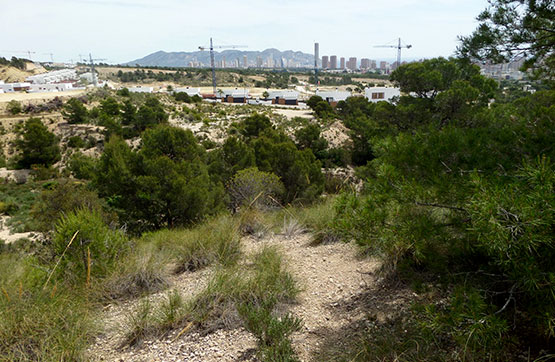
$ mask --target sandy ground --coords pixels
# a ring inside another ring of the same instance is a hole
[[[270,234],[261,240],[248,237],[242,239],[243,251],[248,255],[254,253],[265,246],[275,246],[284,254],[288,268],[292,273],[302,290],[296,303],[290,307],[290,312],[303,320],[303,329],[293,335],[293,346],[303,362],[320,360],[315,356],[329,333],[337,332],[364,318],[366,311],[358,309],[349,310],[342,308],[344,304],[357,297],[370,284],[374,283],[374,278],[371,274],[379,267],[379,263],[372,259],[360,258],[354,245],[341,242],[317,246],[310,246],[311,234],[298,233],[289,237],[279,234]],[[92,360],[113,361],[250,361],[254,360],[256,341],[254,337],[242,327],[220,329],[207,335],[201,335],[194,331],[177,336],[179,331],[173,331],[162,338],[148,339],[139,347],[118,349],[123,336],[127,316],[139,306],[140,300],[132,300],[108,305],[103,312],[104,331],[89,349],[89,355]],[[184,297],[189,297],[203,289],[212,274],[212,270],[206,269],[200,271],[174,276],[169,289],[178,289]],[[147,297],[151,300],[160,300],[167,292],[166,291]]]
[[[76,90],[60,92],[29,93],[19,92],[4,93],[0,93],[0,103],[8,102],[12,100],[22,101],[51,99],[57,97],[74,97],[82,94],[86,92],[85,88],[80,90]]]
[[[12,233],[6,224],[10,217],[8,216],[0,216],[0,240],[3,240],[7,245],[23,238],[34,239],[38,236],[38,233],[32,232],[16,233]]]

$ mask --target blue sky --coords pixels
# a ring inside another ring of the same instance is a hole
[[[55,61],[78,60],[80,54],[92,53],[95,58],[105,58],[112,63],[131,61],[159,50],[170,51],[196,51],[199,45],[207,45],[211,36],[220,45],[240,44],[249,46],[246,50],[262,50],[270,48],[298,50],[312,54],[314,41],[320,42],[320,55],[354,56],[376,59],[393,59],[396,55],[396,49],[373,48],[377,45],[392,43],[398,37],[414,47],[404,52],[403,57],[414,59],[452,55],[457,45],[457,36],[470,34],[477,25],[475,18],[487,5],[487,0],[332,0],[253,0],[219,1],[161,0],[155,1],[137,0],[0,0],[0,56],[25,56],[17,52],[30,50],[36,52],[32,59],[49,60],[52,52]]]

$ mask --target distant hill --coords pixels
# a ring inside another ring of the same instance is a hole
[[[312,67],[314,63],[314,55],[292,50],[282,51],[272,48],[261,51],[225,50],[221,52],[215,51],[215,60],[218,67],[225,56],[226,65],[230,66],[234,64],[238,61],[240,66],[243,67],[244,56],[247,56],[247,60],[248,66],[253,67],[257,65],[257,59],[259,56],[264,66],[285,67]],[[210,54],[207,49],[206,51],[186,52],[169,52],[159,51],[148,55],[142,58],[131,61],[123,64],[126,65],[181,67],[187,67],[193,64],[198,64],[201,66],[210,66]]]

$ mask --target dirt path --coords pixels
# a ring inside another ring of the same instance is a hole
[[[285,256],[290,270],[295,277],[302,291],[298,297],[298,303],[292,306],[290,312],[304,320],[304,328],[293,336],[293,345],[302,361],[314,360],[313,355],[330,332],[340,330],[365,316],[359,311],[340,307],[351,300],[370,284],[374,282],[371,272],[376,270],[378,263],[368,259],[358,258],[356,247],[350,244],[338,243],[316,246],[310,246],[311,235],[307,234],[300,234],[291,238],[280,235],[272,235],[261,240],[246,238],[242,240],[244,253],[250,254],[267,245],[277,246]],[[118,349],[127,315],[138,305],[138,300],[108,306],[103,313],[104,332],[89,350],[90,359],[112,361],[253,361],[257,340],[244,329],[219,330],[214,333],[202,336],[195,332],[186,334],[175,340],[178,330],[161,339],[146,340],[139,348]],[[193,273],[188,273],[173,277],[169,289],[178,289],[185,298],[193,295],[205,286],[211,275],[211,270],[204,270]],[[166,291],[148,297],[153,300],[165,297]]]

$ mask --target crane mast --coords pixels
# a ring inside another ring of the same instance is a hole
[[[214,39],[210,38],[210,43],[209,47],[199,46],[199,50],[203,51],[207,48],[209,48],[210,54],[210,62],[212,77],[213,94],[216,96],[217,88],[216,78],[215,65],[215,61],[214,48],[238,48],[247,47],[245,46],[240,45],[218,46],[214,46],[213,44],[213,40]]]
[[[401,64],[401,49],[404,48],[408,49],[412,48],[412,45],[402,45],[401,38],[398,38],[398,44],[396,45],[379,45],[374,47],[379,48],[397,48],[397,66],[398,68]]]
[[[211,64],[212,80],[213,92],[214,96],[216,96],[217,88],[216,90],[217,85],[216,84],[215,65],[215,58],[214,54],[213,41],[211,37],[210,39],[210,58]]]

